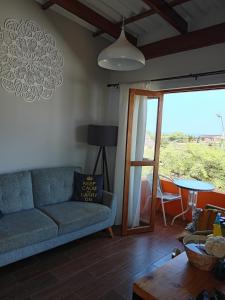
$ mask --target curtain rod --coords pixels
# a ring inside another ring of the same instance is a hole
[[[209,72],[189,74],[177,76],[169,77],[160,78],[148,80],[136,81],[131,82],[111,83],[106,86],[109,87],[114,87],[118,88],[120,84],[124,83],[125,84],[132,84],[137,83],[150,82],[165,81],[181,79],[194,78],[195,78],[196,81],[198,78],[199,77],[210,76],[214,75],[225,74],[225,70],[219,70],[215,71],[211,71]]]

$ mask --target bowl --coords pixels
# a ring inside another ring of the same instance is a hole
[[[202,235],[191,235],[184,237],[183,242],[186,253],[190,264],[197,268],[201,270],[207,271],[211,271],[215,266],[218,261],[218,258],[214,256],[210,255],[209,255],[204,251],[200,249],[199,249],[198,245],[204,245],[207,237]]]

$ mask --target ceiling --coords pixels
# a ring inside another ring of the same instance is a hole
[[[113,41],[119,34],[121,26],[120,22],[124,16],[125,19],[125,29],[127,33],[127,37],[142,50],[147,59],[168,54],[202,47],[214,44],[225,42],[225,0],[78,0],[35,0],[44,5],[43,8],[48,9],[52,9],[65,16],[74,20],[92,32],[93,32],[93,39],[100,35]]]

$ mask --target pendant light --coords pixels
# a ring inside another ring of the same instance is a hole
[[[145,66],[145,58],[142,52],[128,41],[125,34],[124,27],[124,18],[123,20],[123,24],[120,36],[115,42],[106,48],[101,51],[98,57],[98,65],[103,68],[111,70],[122,71],[127,71],[136,70],[141,68]]]

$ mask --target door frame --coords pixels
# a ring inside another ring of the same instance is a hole
[[[160,144],[162,121],[163,99],[163,92],[156,91],[152,91],[141,89],[129,89],[128,115],[127,125],[126,146],[125,164],[124,181],[123,201],[122,222],[122,234],[125,235],[136,233],[153,231],[154,229],[155,218],[157,186],[158,177],[159,159]],[[132,129],[133,121],[134,103],[135,101],[135,96],[145,96],[154,99],[158,99],[157,118],[155,143],[154,160],[130,161],[131,153]],[[152,196],[150,218],[149,222],[149,226],[141,226],[134,228],[128,228],[128,212],[129,198],[130,176],[130,168],[135,167],[148,166],[153,166],[153,181]]]

